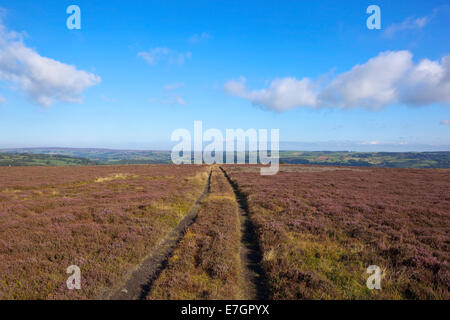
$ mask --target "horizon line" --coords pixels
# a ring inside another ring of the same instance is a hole
[[[40,149],[57,149],[61,150],[65,149],[78,150],[98,150],[111,151],[134,152],[172,152],[168,149],[136,149],[97,147],[61,147],[18,147],[0,148],[0,152],[15,151],[19,150]],[[285,151],[290,152],[334,152],[357,153],[429,153],[446,152],[450,152],[450,150],[439,150],[417,151],[412,150],[408,151],[368,151],[344,150],[331,150],[327,149],[317,150],[287,149],[279,149],[279,152]],[[260,150],[249,151],[247,150],[243,152],[259,152]],[[204,152],[202,151],[198,151],[192,150],[192,152]],[[269,148],[263,151],[271,151]],[[226,150],[223,150],[223,154],[227,152]],[[240,152],[238,151],[232,151],[235,152]]]

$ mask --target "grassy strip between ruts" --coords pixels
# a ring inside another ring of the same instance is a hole
[[[236,299],[243,298],[241,271],[239,252],[240,252],[240,238],[238,209],[233,190],[219,169],[215,167],[212,172],[210,191],[208,197],[203,201],[195,223],[191,226],[170,257],[166,268],[155,282],[147,299]]]

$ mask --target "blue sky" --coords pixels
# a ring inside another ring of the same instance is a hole
[[[292,148],[316,150],[450,150],[450,59],[442,59],[450,54],[450,10],[445,1],[124,1],[17,1],[0,1],[2,30],[0,34],[0,148],[49,146],[142,149],[170,149],[170,135],[177,127],[192,130],[194,120],[202,120],[204,128],[280,129],[280,141]],[[68,30],[66,7],[76,3],[81,9],[81,30]],[[381,30],[368,30],[366,8],[373,3],[381,8]]]

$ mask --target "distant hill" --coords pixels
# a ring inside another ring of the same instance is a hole
[[[99,163],[85,158],[73,157],[62,155],[35,154],[28,153],[0,153],[0,166],[70,166],[91,165],[95,165]]]
[[[367,152],[327,151],[280,151],[280,163],[292,164],[330,165],[347,166],[380,167],[402,168],[450,168],[450,151],[442,152]],[[0,156],[4,153],[20,155],[14,165],[20,165],[21,162],[20,157],[28,159],[25,163],[41,163],[38,165],[78,165],[101,164],[171,164],[171,151],[151,151],[129,150],[100,149],[90,148],[18,148],[16,149],[0,149]],[[26,158],[25,155],[40,155],[30,162],[30,158]],[[40,158],[38,157],[51,156],[50,158]]]
[[[141,164],[164,163],[168,164],[171,163],[170,151],[147,151],[125,150],[121,150],[93,148],[15,148],[13,149],[0,149],[0,152],[21,153],[55,155],[61,155],[80,158],[85,158],[103,164]]]
[[[316,151],[312,152],[290,151],[280,151],[280,161],[285,163],[296,164],[330,165],[349,166],[378,167],[403,168],[450,168],[450,152],[360,152],[354,152]]]

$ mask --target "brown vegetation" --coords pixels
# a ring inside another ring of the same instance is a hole
[[[251,220],[256,228],[261,248],[264,254],[263,265],[269,282],[271,299],[449,299],[450,275],[450,193],[450,170],[428,169],[356,169],[331,167],[297,166],[282,166],[280,172],[273,176],[261,176],[256,167],[226,166],[227,172],[247,196]],[[383,290],[369,290],[366,286],[366,268],[370,265],[379,265],[384,272],[381,284]]]
[[[46,299],[69,298],[99,298],[114,285],[124,280],[128,272],[150,253],[156,244],[173,229],[188,211],[190,207],[202,192],[208,176],[208,168],[197,166],[140,165],[134,166],[56,167],[0,167],[0,299]],[[76,265],[81,268],[82,290],[68,290],[66,286],[66,267]]]
[[[231,185],[217,166],[213,168],[208,195],[202,200],[197,218],[180,241],[157,279],[152,282],[147,299],[231,299],[248,298],[249,281],[244,277],[247,266],[243,258],[242,206],[248,214],[249,225],[263,257],[261,263],[264,276],[264,296],[273,299],[449,299],[450,275],[450,170],[432,169],[386,169],[283,165],[276,176],[261,176],[258,166],[224,166],[238,195],[237,200]],[[59,167],[0,167],[0,299],[81,299],[105,297],[127,279],[132,271],[174,230],[204,190],[210,168],[204,166],[140,165],[133,166]],[[383,269],[382,290],[369,290],[366,285],[368,265],[378,265]],[[71,265],[80,266],[82,275],[82,290],[68,290],[66,286],[66,268]]]

